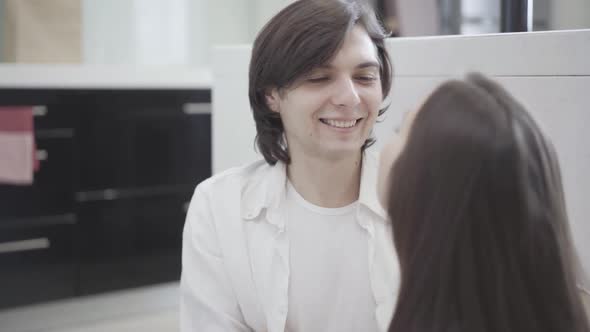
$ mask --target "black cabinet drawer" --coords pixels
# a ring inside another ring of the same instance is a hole
[[[80,149],[80,191],[91,191],[109,188],[126,188],[181,185],[191,188],[211,174],[211,121],[210,114],[187,114],[181,108],[153,106],[130,105],[112,105],[107,109],[96,110],[87,113],[81,124],[77,138],[84,149]]]
[[[74,225],[69,219],[63,222],[54,225],[29,227],[25,225],[12,224],[10,227],[0,226],[0,265],[1,269],[0,278],[0,308],[22,305],[71,296],[75,295],[76,271],[74,263],[73,248]]]
[[[175,280],[180,277],[180,268],[182,233],[187,203],[190,199],[190,192],[181,194],[138,199],[122,199],[81,204],[79,209],[80,225],[76,239],[80,264],[80,294],[90,294],[110,290],[119,289]]]
[[[74,179],[75,175],[73,147],[73,140],[69,138],[57,138],[36,139],[37,156],[41,158],[40,163],[40,170],[34,174],[33,184],[29,186],[19,186],[0,184],[0,225],[4,219],[11,219],[22,217],[63,214],[73,210],[74,206]]]
[[[42,105],[37,105],[33,107],[34,122],[35,130],[38,131],[46,130],[65,129],[73,128],[75,124],[77,105],[71,105],[61,102],[63,103],[58,103]]]

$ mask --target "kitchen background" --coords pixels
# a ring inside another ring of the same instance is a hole
[[[212,163],[211,90],[215,76],[212,70],[212,48],[251,43],[264,23],[290,0],[0,0],[0,185],[0,331],[147,331],[177,331],[181,233],[188,201],[195,185],[216,170]],[[590,0],[375,0],[371,1],[395,37],[577,29],[590,28]],[[8,125],[8,113],[31,119],[33,126],[19,128],[19,142],[5,142],[3,132],[15,132]],[[30,150],[29,158],[13,164],[7,156],[14,144]]]

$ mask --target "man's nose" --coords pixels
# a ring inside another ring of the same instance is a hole
[[[332,100],[333,104],[339,107],[354,108],[360,103],[360,99],[358,91],[354,81],[350,78],[346,78],[338,81],[334,88]]]

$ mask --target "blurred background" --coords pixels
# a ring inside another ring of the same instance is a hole
[[[213,45],[251,43],[259,30],[270,17],[291,1],[288,0],[122,0],[0,0],[0,46],[2,62],[35,63],[132,64],[186,64],[207,66],[210,62],[210,50]],[[590,28],[590,1],[586,0],[369,0],[394,36],[414,36],[556,30]]]
[[[195,186],[216,171],[212,118],[213,82],[227,79],[226,92],[240,88],[238,102],[246,90],[212,69],[224,60],[214,58],[214,48],[251,44],[264,23],[293,0],[0,0],[0,331],[21,332],[56,331],[178,331],[178,282],[180,275],[181,235],[188,204]],[[590,0],[369,0],[394,38],[449,35],[469,35],[590,28]],[[227,120],[232,127],[248,125]],[[579,108],[581,104],[575,100],[568,103]],[[240,127],[226,129],[239,134]]]

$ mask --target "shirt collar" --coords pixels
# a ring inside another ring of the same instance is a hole
[[[278,208],[282,197],[284,197],[287,181],[286,165],[279,161],[274,165],[270,165],[265,162],[257,166],[252,172],[248,172],[241,188],[241,215],[244,220],[254,220],[263,210],[267,209]]]
[[[273,166],[266,164],[258,164],[251,172],[247,172],[246,178],[241,188],[241,215],[244,220],[249,221],[256,219],[263,210],[271,210],[276,211],[284,199],[286,191],[287,179],[286,165],[279,161]],[[377,190],[378,159],[376,155],[366,150],[363,154],[359,200],[359,205],[364,207],[379,217],[378,219],[382,221],[386,221],[386,213],[378,201]]]
[[[379,201],[377,191],[378,171],[379,163],[377,154],[373,153],[370,151],[365,151],[363,154],[363,160],[361,172],[361,178],[359,200],[360,205],[365,207],[370,211],[379,217],[378,219],[384,222],[387,220],[387,216],[386,212],[382,207]]]

